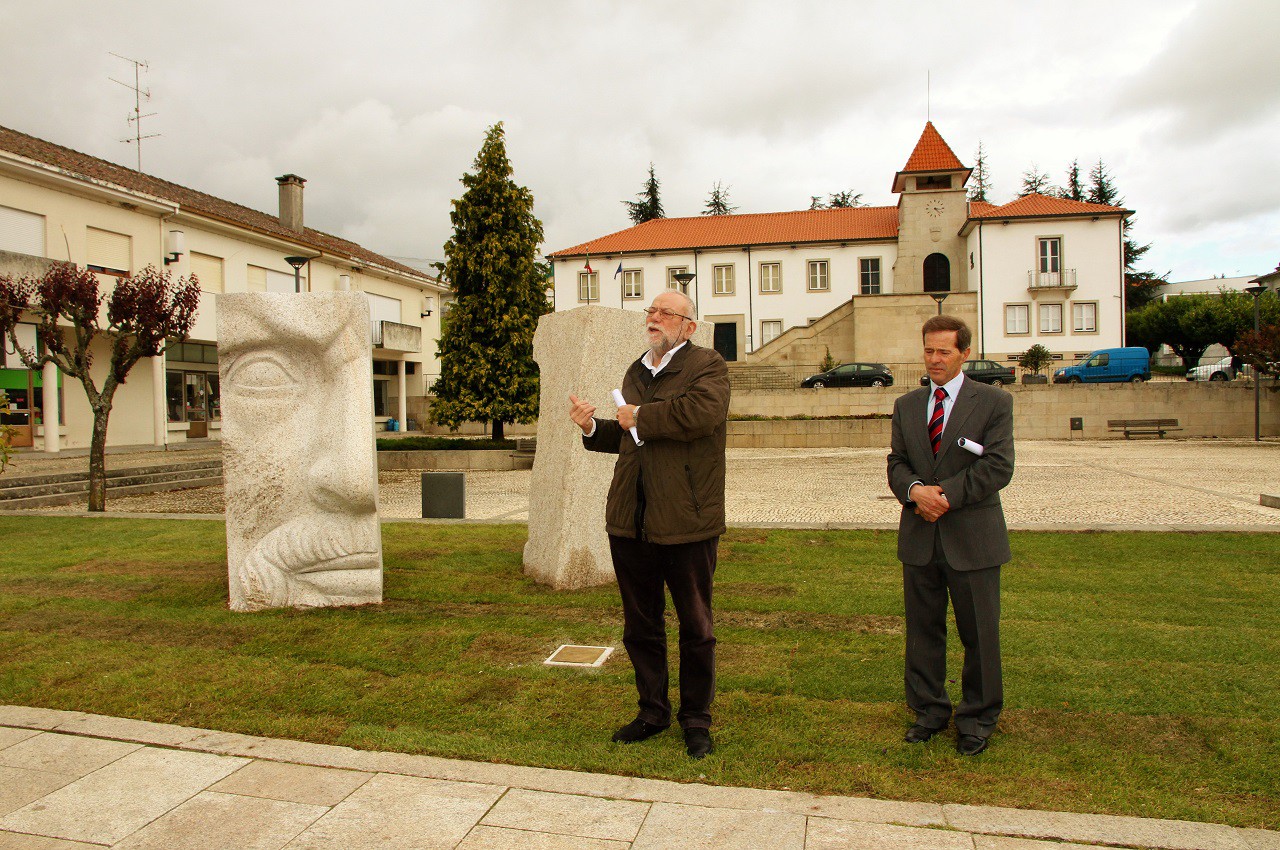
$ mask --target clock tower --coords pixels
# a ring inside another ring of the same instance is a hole
[[[968,267],[964,241],[959,234],[968,217],[967,195],[964,187],[971,173],[959,160],[929,121],[904,168],[895,177],[892,190],[899,195],[898,251],[893,270],[893,289],[897,293],[968,291]]]

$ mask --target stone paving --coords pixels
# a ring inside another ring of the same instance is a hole
[[[1019,441],[1014,479],[1003,495],[1007,519],[1014,528],[1097,528],[1146,527],[1280,530],[1280,510],[1259,505],[1260,493],[1280,493],[1280,442],[1237,440],[1165,440],[1115,441]],[[731,449],[728,453],[727,512],[731,525],[792,524],[895,528],[899,509],[885,485],[885,449],[842,449]],[[467,472],[467,518],[480,521],[527,521],[531,472]],[[221,487],[108,499],[108,509],[114,512],[163,513],[221,513]],[[380,474],[380,504],[384,519],[420,517],[420,472],[387,471]],[[113,466],[154,462],[155,453],[110,457]],[[84,464],[83,459],[36,460],[43,464]],[[80,505],[48,510],[78,513]],[[183,460],[199,455],[183,453]]]
[[[714,786],[358,750],[49,709],[0,706],[0,850],[179,850],[184,847],[205,850],[363,850],[367,848],[441,848],[445,850],[755,850],[1083,850],[1087,847],[1166,848],[1170,850],[1278,850],[1280,832],[1183,821],[882,800]]]

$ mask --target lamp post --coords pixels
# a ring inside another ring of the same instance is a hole
[[[937,304],[937,311],[938,315],[942,315],[942,305],[950,293],[942,292],[938,293],[931,293],[931,296]]]
[[[1266,287],[1259,285],[1244,288],[1245,292],[1252,296],[1253,300],[1254,332],[1256,336],[1260,329],[1259,298],[1266,291]],[[1255,441],[1260,441],[1260,398],[1261,370],[1255,364],[1254,368],[1255,406]]]
[[[295,274],[295,292],[301,293],[300,280],[300,268],[308,262],[312,258],[297,256],[289,256],[284,258],[287,263],[293,267]]]
[[[687,271],[675,273],[672,276],[679,286],[682,293],[688,295],[688,288],[691,281],[693,281],[696,275]]]

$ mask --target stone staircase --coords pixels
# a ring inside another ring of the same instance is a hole
[[[728,364],[731,391],[743,391],[794,389],[799,387],[800,379],[792,375],[790,371],[770,365],[741,362],[732,362]]]
[[[220,457],[201,460],[176,462],[107,470],[107,492],[108,498],[171,490],[188,489],[222,484],[222,463]],[[86,471],[0,478],[0,511],[6,511],[80,503],[88,504],[88,472]]]

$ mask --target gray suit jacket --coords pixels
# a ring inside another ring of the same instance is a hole
[[[899,525],[898,556],[907,565],[927,565],[933,558],[936,539],[940,541],[949,565],[958,570],[977,570],[1005,564],[1011,559],[1008,534],[998,492],[1010,482],[1015,462],[1012,423],[1013,400],[1010,393],[964,378],[945,428],[938,457],[934,459],[927,434],[926,409],[932,398],[927,386],[898,397],[893,413],[891,451],[888,457],[888,478],[891,489],[903,506]],[[951,507],[935,525],[916,515],[907,494],[913,482],[941,486]],[[956,444],[959,437],[983,445],[984,453],[980,458]]]

